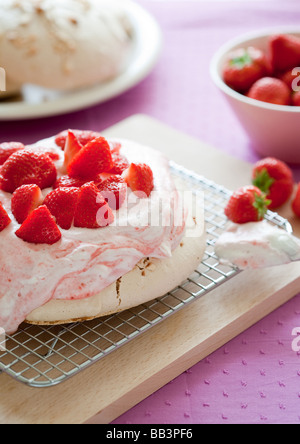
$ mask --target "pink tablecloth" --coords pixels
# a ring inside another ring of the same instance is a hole
[[[155,15],[162,28],[164,36],[164,48],[161,60],[152,74],[134,89],[107,103],[61,117],[57,117],[35,121],[0,123],[0,141],[16,139],[29,143],[69,127],[86,128],[101,130],[135,113],[145,113],[213,145],[221,150],[248,161],[253,162],[258,158],[229,108],[210,80],[208,66],[214,51],[226,40],[244,32],[268,26],[300,23],[300,5],[298,1],[222,2],[168,1],[168,2],[141,0],[139,2]],[[148,398],[118,419],[114,423],[152,424],[167,423],[174,424],[207,423],[300,423],[300,353],[292,350],[293,329],[300,326],[300,294],[285,305]],[[300,168],[294,168],[295,179],[300,180]]]

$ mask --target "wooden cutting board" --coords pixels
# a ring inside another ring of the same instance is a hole
[[[52,424],[109,423],[120,415],[252,325],[300,292],[300,272],[299,262],[274,269],[244,272],[180,311],[76,376],[57,386],[45,389],[30,388],[16,381],[4,374],[0,374],[0,423]],[[226,155],[215,149],[161,124],[146,116],[138,115],[131,118],[106,131],[106,135],[129,138],[161,150],[174,161],[231,189],[247,184],[250,176],[251,165]],[[300,224],[291,214],[288,204],[283,210],[282,215],[289,218],[296,234],[300,236]],[[252,284],[255,278],[255,290]]]

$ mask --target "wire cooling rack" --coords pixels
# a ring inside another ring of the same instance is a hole
[[[198,299],[236,275],[240,271],[232,267],[222,265],[214,253],[214,245],[217,238],[225,229],[228,222],[224,214],[224,207],[231,193],[230,191],[171,162],[171,168],[173,175],[184,183],[186,189],[193,190],[194,195],[204,196],[204,207],[207,235],[207,245],[205,254],[201,264],[185,282],[163,297],[129,310],[103,318],[82,323],[75,323],[65,326],[52,326],[42,327],[23,324],[16,333],[6,338],[6,350],[0,353],[0,370],[6,373],[21,382],[33,387],[48,387],[58,384],[86,368],[170,316],[187,305]],[[291,232],[291,227],[286,220],[274,213],[269,212],[266,218],[271,222]]]

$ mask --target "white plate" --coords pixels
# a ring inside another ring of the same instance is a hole
[[[151,72],[155,65],[161,52],[162,42],[162,37],[160,29],[154,18],[140,6],[129,0],[126,3],[126,8],[133,24],[134,28],[134,46],[132,58],[125,71],[115,78],[108,82],[88,88],[66,93],[51,91],[29,85],[24,88],[23,100],[12,102],[0,102],[0,120],[16,120],[38,118],[64,114],[69,112],[76,111],[101,103],[115,97],[128,90],[139,83]]]

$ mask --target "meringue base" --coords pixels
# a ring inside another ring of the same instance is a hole
[[[198,220],[193,216],[194,229],[192,237],[186,235],[170,258],[164,259],[145,258],[136,265],[133,270],[122,277],[95,296],[80,300],[52,300],[32,312],[26,319],[26,323],[37,325],[52,325],[86,321],[106,316],[129,309],[163,296],[186,280],[199,265],[203,257],[206,245],[206,236],[204,219]]]

